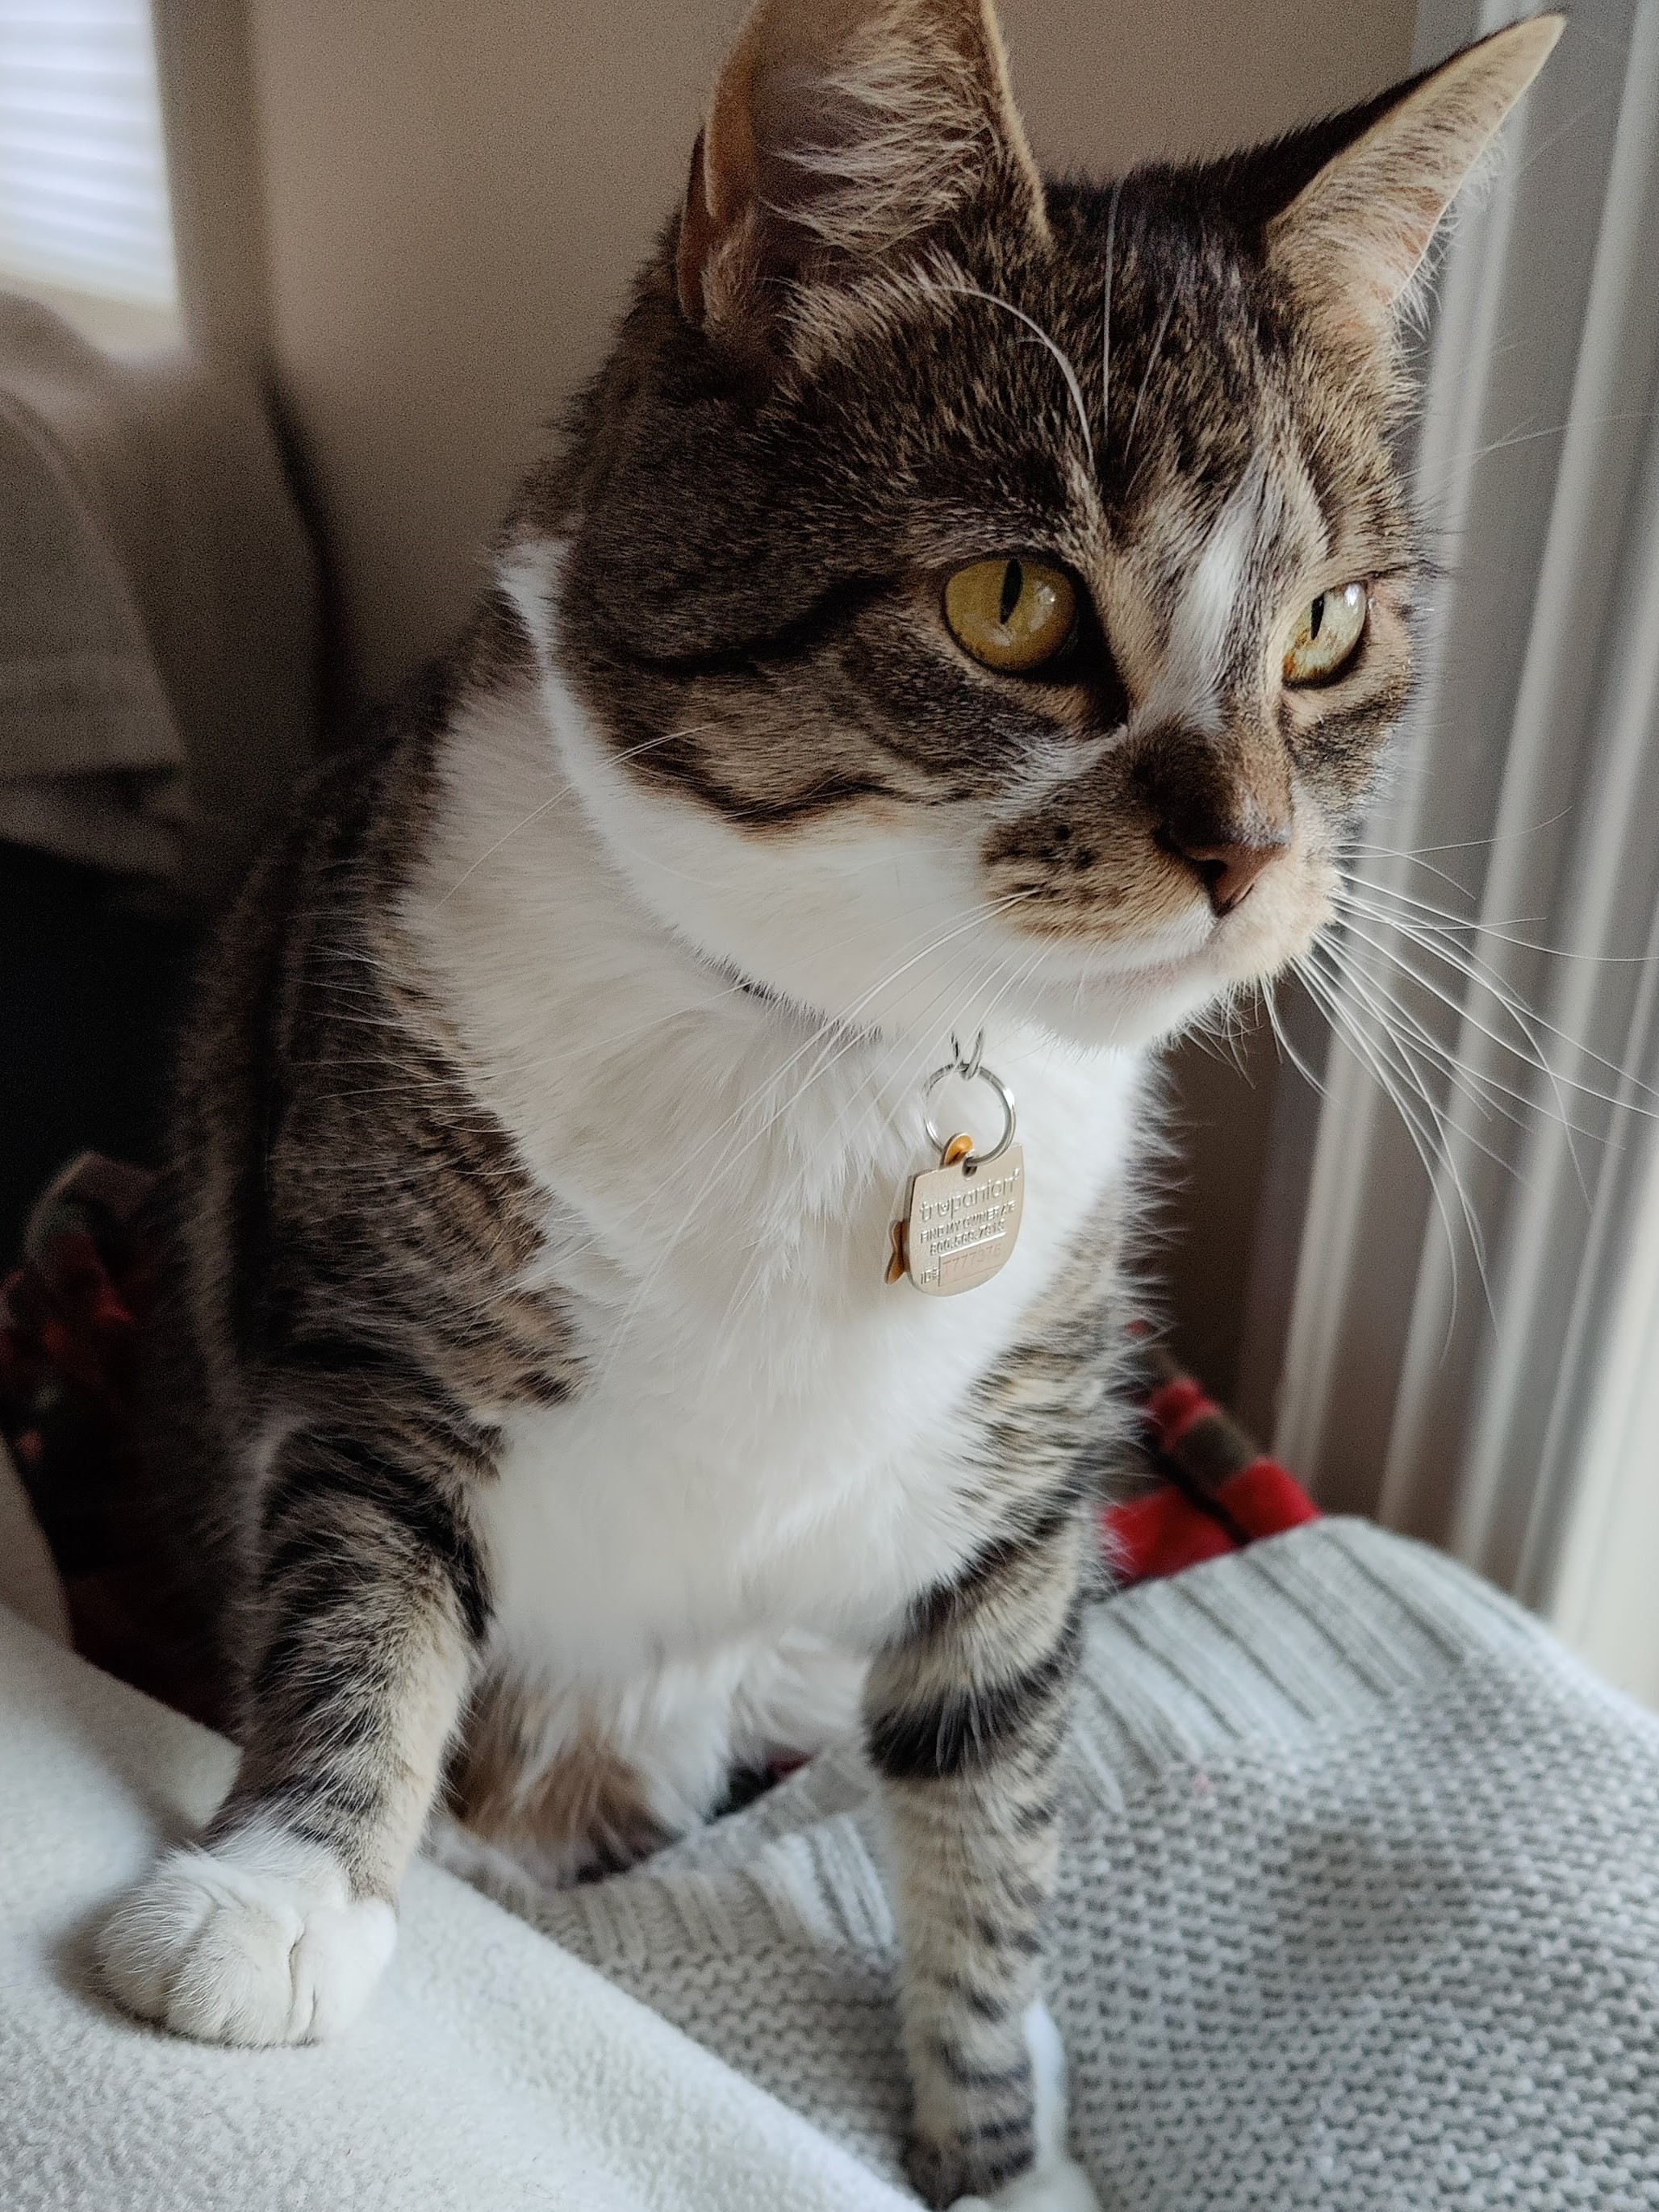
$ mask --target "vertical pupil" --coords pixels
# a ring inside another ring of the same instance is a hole
[[[1007,562],[1003,577],[999,616],[1000,622],[1005,628],[1024,593],[1024,579],[1023,564],[1017,559]]]
[[[1324,613],[1326,595],[1322,594],[1313,603],[1310,613],[1310,640],[1316,641],[1320,634]]]

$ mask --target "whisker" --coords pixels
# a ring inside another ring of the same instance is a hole
[[[1564,436],[1572,423],[1565,421],[1541,428],[1518,428],[1475,448],[1467,448],[1441,462],[1437,456],[1434,465],[1443,478],[1449,478],[1452,471],[1465,466],[1471,468],[1495,453],[1547,438]],[[1622,422],[1643,422],[1650,418],[1653,410],[1616,410],[1596,417],[1583,417],[1583,428],[1598,428]],[[1429,465],[1426,459],[1401,472],[1407,483],[1415,487],[1423,468]]]
[[[671,1022],[702,1015],[735,998],[752,995],[751,983],[740,978],[720,988],[705,1000],[674,1006],[644,1021],[573,1050],[560,1044],[556,1049],[558,1066],[571,1066],[592,1054],[624,1044]],[[892,927],[893,920],[910,920],[934,902],[929,900],[921,902],[896,918],[883,914],[845,930],[842,942],[853,945]],[[902,952],[925,937],[935,923],[931,921],[901,941],[896,950]],[[994,902],[988,902],[981,911],[988,914],[994,910]]]
[[[1176,300],[1176,294],[1172,290],[1165,301],[1154,336],[1133,407],[1123,450],[1123,458],[1126,463],[1133,444],[1140,411],[1168,331]]]
[[[1314,953],[1324,953],[1328,965],[1320,971],[1340,995],[1346,988],[1358,1007],[1389,1042],[1398,1063],[1410,1067],[1414,1086],[1434,1113],[1443,1139],[1452,1122],[1444,1107],[1432,1098],[1427,1078],[1443,1082],[1482,1114],[1498,1114],[1517,1128],[1526,1127],[1526,1116],[1468,1086],[1486,1080],[1478,1072],[1461,1067],[1453,1055],[1382,987],[1377,979],[1352,964],[1344,968],[1336,962],[1331,945],[1313,947]],[[1463,1138],[1505,1172],[1513,1172],[1513,1162],[1459,1125]],[[1405,1022],[1420,1033],[1413,1038],[1399,1023]],[[1534,1102],[1522,1097],[1522,1106],[1531,1110]]]
[[[740,1125],[743,1116],[756,1102],[752,1097],[677,1164],[677,1171],[702,1156],[728,1128],[733,1132],[724,1152],[698,1186],[690,1207],[637,1286],[620,1322],[604,1370],[607,1373],[640,1308],[696,1217],[723,1182],[788,1112],[792,1112],[821,1077],[867,1038],[857,1027],[857,1016],[881,993],[942,946],[1035,894],[1027,890],[1010,895],[975,909],[874,984],[844,1013],[824,1021],[768,1082],[774,1088],[811,1051],[839,1036],[842,1040],[810,1070],[798,1088],[744,1139]]]
[[[934,276],[927,281],[961,296],[977,299],[1008,313],[1026,326],[1050,353],[1061,370],[1083,434],[1091,476],[1096,469],[1091,434],[1082,387],[1073,363],[1052,337],[1036,319],[1012,303],[980,288]]]
[[[855,1109],[862,1119],[876,1117],[875,1138],[885,1137],[901,1114],[914,1107],[916,1088],[937,1046],[927,1042],[914,1058],[907,1078],[895,1084],[893,1101],[884,1112],[878,1096],[863,1096],[855,1091],[838,1111],[827,1134],[830,1142],[837,1137]],[[994,963],[980,980],[960,994],[961,1003],[976,1009],[963,1024],[987,1029],[1007,990],[1018,988],[1042,958],[1044,948],[1039,945],[1023,964],[1017,977],[1012,974],[1013,963],[1011,955]],[[741,1316],[742,1310],[763,1279],[763,1255],[752,1255],[721,1323],[720,1341]],[[949,979],[931,1002],[917,1027],[926,1031],[933,1014],[957,988],[955,979]],[[981,995],[1000,975],[1006,981],[988,1004],[979,1006]]]
[[[1474,1014],[1468,999],[1457,999],[1401,957],[1394,947],[1370,935],[1351,912],[1345,925],[1356,937],[1446,1006],[1461,1020],[1498,1048],[1543,1073],[1555,1097],[1557,1115],[1565,1131],[1577,1176],[1588,1203],[1588,1184],[1573,1142],[1573,1125],[1566,1111],[1559,1075],[1542,1049],[1516,997],[1500,983],[1498,988],[1479,975],[1455,949],[1425,940],[1398,921],[1393,926],[1395,932],[1453,969],[1467,981],[1488,992],[1522,1033],[1532,1056]],[[1576,1084],[1574,1087],[1594,1097],[1589,1086]]]
[[[1262,994],[1278,1048],[1320,1098],[1327,1097],[1327,1088],[1322,1078],[1312,1070],[1293,1043],[1280,1018],[1277,1006],[1273,977],[1263,979]]]
[[[1581,1133],[1567,1110],[1563,1085],[1607,1105],[1652,1115],[1627,1095],[1632,1078],[1528,1010],[1517,994],[1488,964],[1455,942],[1432,936],[1401,916],[1371,916],[1397,937],[1401,936],[1495,1000],[1526,1040],[1527,1053],[1480,1018],[1467,997],[1461,1000],[1444,991],[1419,969],[1402,958],[1395,948],[1370,937],[1351,911],[1347,925],[1361,940],[1457,1014],[1461,1021],[1518,1060],[1536,1067],[1549,1085],[1576,1176],[1587,1206],[1590,1202],[1589,1182],[1574,1138]],[[1600,1062],[1620,1079],[1621,1094],[1611,1094],[1558,1069],[1539,1038],[1535,1024],[1541,1024],[1581,1058]]]
[[[830,1017],[814,1024],[811,1034],[766,1080],[766,1087],[775,1087],[814,1049],[828,1044],[834,1048],[838,1032],[846,1030],[844,1047],[832,1050],[834,1060],[869,1037],[857,1027],[856,1017],[881,990],[938,948],[981,921],[991,919],[1032,894],[1022,892],[983,902],[953,918],[953,926],[924,945],[914,961],[905,962],[877,981],[844,1015]],[[719,1174],[741,1133],[741,1123],[763,1094],[753,1092],[702,1139],[693,1152],[678,1156],[674,1167],[656,1186],[636,1200],[636,1207],[647,1210],[665,1194],[680,1170],[731,1132],[732,1139],[711,1173]],[[811,1070],[795,1097],[803,1097],[827,1061],[821,1061],[819,1069]],[[915,933],[896,949],[902,951],[929,934],[927,928]],[[578,1250],[590,1250],[596,1240],[589,1239]],[[788,1110],[792,1099],[778,1109],[779,1114]],[[755,1133],[763,1137],[769,1122]]]
[[[1536,1030],[1541,1029],[1575,1054],[1609,1073],[1624,1086],[1632,1086],[1659,1105],[1659,1093],[1540,1015],[1528,1010],[1504,979],[1478,956],[1454,942],[1434,938],[1403,917],[1349,911],[1344,924],[1375,952],[1393,963],[1496,1046],[1534,1068],[1554,1085],[1563,1082],[1589,1098],[1652,1116],[1656,1109],[1637,1106],[1623,1089],[1610,1092],[1557,1069],[1540,1042]],[[1397,951],[1362,929],[1362,920],[1369,920],[1390,929],[1492,998],[1524,1037],[1531,1054],[1478,1018],[1466,1000],[1456,999],[1401,957]]]
[[[1115,273],[1115,230],[1121,185],[1120,180],[1114,180],[1109,199],[1107,233],[1104,299],[1103,315],[1103,343],[1102,403],[1103,422],[1109,440],[1110,420],[1109,408],[1112,319],[1112,297]]]
[[[1492,1303],[1485,1262],[1485,1242],[1477,1212],[1460,1176],[1451,1139],[1454,1135],[1507,1175],[1518,1172],[1513,1160],[1479,1139],[1464,1123],[1455,1123],[1434,1100],[1407,1040],[1396,1034],[1385,1014],[1370,1004],[1369,1016],[1393,1048],[1395,1065],[1407,1076],[1433,1120],[1441,1172],[1451,1181],[1478,1264],[1490,1311]],[[1453,1314],[1455,1318],[1456,1251],[1454,1244],[1449,1250],[1454,1270]],[[1340,999],[1340,984],[1351,979],[1339,975],[1336,997]],[[1331,957],[1331,947],[1323,945],[1314,948]],[[1504,1115],[1521,1127],[1517,1117]]]
[[[1555,815],[1525,828],[1474,839],[1455,841],[1423,846],[1409,850],[1380,846],[1353,838],[1346,841],[1347,850],[1413,862],[1425,854],[1488,850],[1496,845],[1516,842],[1556,826],[1567,818],[1571,810],[1565,807]]]
[[[574,781],[568,776],[562,777],[558,789],[475,860],[435,903],[440,908],[447,904],[484,864],[574,790]],[[714,726],[706,724],[661,733],[648,740],[611,757],[618,763],[628,761],[677,738],[697,734]]]
[[[1469,1083],[1479,1086],[1480,1098],[1466,1089],[1463,1095],[1522,1127],[1537,1108],[1536,1096],[1516,1089],[1486,1070],[1474,1068],[1460,1060],[1455,1050],[1435,1034],[1364,963],[1351,944],[1344,944],[1340,972],[1380,994],[1395,1018],[1409,1025],[1418,1049],[1434,1057],[1445,1074],[1460,1087]],[[1500,1098],[1513,1101],[1519,1112],[1499,1103]]]
[[[1435,1163],[1435,1152],[1443,1142],[1438,1124],[1431,1121],[1426,1127],[1408,1100],[1402,1096],[1389,1068],[1308,962],[1299,959],[1294,965],[1314,1000],[1324,1014],[1334,1035],[1371,1074],[1395,1107],[1421,1163],[1446,1233],[1452,1273],[1452,1312],[1455,1316],[1459,1290],[1458,1239]],[[1452,1178],[1490,1310],[1492,1303],[1486,1280],[1480,1236],[1466,1193],[1454,1170]]]
[[[1510,925],[1528,927],[1547,919],[1543,915],[1510,917],[1509,922],[1490,922],[1474,916],[1463,915],[1388,884],[1358,877],[1349,877],[1347,887],[1389,898],[1410,908],[1414,917],[1422,917],[1423,927],[1494,939],[1520,950],[1538,953],[1552,959],[1577,961],[1609,966],[1646,966],[1656,957],[1649,952],[1625,955],[1583,952],[1509,934]],[[1391,919],[1386,914],[1374,913],[1372,918],[1384,922]]]

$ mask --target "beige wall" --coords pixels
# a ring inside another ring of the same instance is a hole
[[[478,552],[544,422],[599,356],[631,270],[679,192],[706,87],[738,9],[708,0],[246,0],[264,212],[270,342],[281,388],[331,560],[348,672],[362,689],[382,691],[447,636],[478,584]],[[1376,90],[1407,69],[1414,21],[1411,0],[1164,0],[1155,10],[1088,0],[1004,0],[1017,88],[1038,155],[1052,165],[1121,166],[1146,155],[1213,150],[1266,135]],[[1219,1385],[1231,1379],[1271,1091],[1271,1066],[1258,1054],[1256,1084],[1190,1052],[1182,1054],[1178,1085],[1192,1163],[1167,1261],[1185,1338]]]
[[[261,151],[274,355],[328,532],[354,672],[367,688],[381,690],[442,641],[467,605],[477,580],[477,551],[546,419],[599,356],[631,270],[678,195],[705,92],[738,9],[710,0],[246,0]],[[1121,166],[1149,153],[1218,149],[1376,90],[1406,67],[1412,34],[1411,0],[1334,9],[1327,0],[1167,0],[1154,12],[1084,0],[1007,0],[1003,10],[1021,103],[1040,155],[1055,165]]]

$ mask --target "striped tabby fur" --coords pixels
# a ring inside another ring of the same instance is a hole
[[[311,2039],[346,2024],[386,1960],[400,1872],[430,1820],[452,1856],[506,1849],[553,1881],[617,1867],[718,1808],[736,1771],[863,1725],[890,1812],[918,2186],[935,2205],[985,2191],[1037,2212],[1093,2202],[1064,2148],[1058,2062],[1039,2000],[1067,1703],[1091,1571],[1096,1474],[1109,1449],[1120,1247],[1152,1048],[1229,991],[1298,953],[1328,914],[1337,849],[1407,693],[1416,546],[1392,442],[1404,399],[1393,324],[1437,216],[1548,47],[1548,25],[1502,34],[1424,80],[1263,153],[1098,185],[1042,181],[1021,134],[994,23],[979,0],[761,0],[720,75],[683,208],[642,273],[611,356],[505,526],[493,586],[462,646],[422,692],[307,789],[223,933],[183,1065],[173,1174],[178,1237],[151,1380],[158,1495],[240,1698],[242,1771],[201,1845],[169,1855],[106,1928],[102,1957],[119,1996],[182,2032],[248,2044]],[[1019,1246],[995,1279],[949,1304],[882,1282],[895,1199],[921,1164],[921,1079],[975,1031],[1018,1092],[1030,1188]],[[944,580],[961,564],[1006,553],[1063,567],[1082,611],[1060,658],[1034,676],[1000,674],[957,647],[940,614]],[[1331,683],[1287,687],[1279,664],[1297,610],[1355,578],[1370,595],[1363,646]]]

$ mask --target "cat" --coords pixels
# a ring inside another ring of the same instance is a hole
[[[349,2025],[392,1951],[399,1876],[434,1814],[555,1881],[623,1866],[719,1808],[735,1772],[863,1730],[888,1813],[913,2110],[908,2170],[924,2198],[1063,2212],[1096,2201],[1066,2148],[1061,2058],[1041,1992],[1068,1695],[1096,1553],[1097,1471],[1109,1454],[1127,1224],[1159,1042],[1303,951],[1330,916],[1341,839],[1371,788],[1408,691],[1419,546],[1395,446],[1410,398],[1399,332],[1436,226],[1559,33],[1556,16],[1516,25],[1365,106],[1255,152],[1095,184],[1043,179],[1025,143],[988,0],[759,0],[720,70],[683,202],[639,277],[612,351],[510,511],[477,617],[443,667],[361,746],[326,764],[256,869],[208,968],[180,1078],[170,1178],[176,1229],[149,1383],[158,1455],[240,1692],[240,1774],[200,1844],[168,1852],[103,1929],[102,1969],[125,2006],[187,2035],[254,2045],[319,2039]],[[894,1231],[911,1174],[940,1164],[922,1116],[950,1099],[963,1192],[1001,1146],[1024,1214],[983,1279],[947,1300]]]

